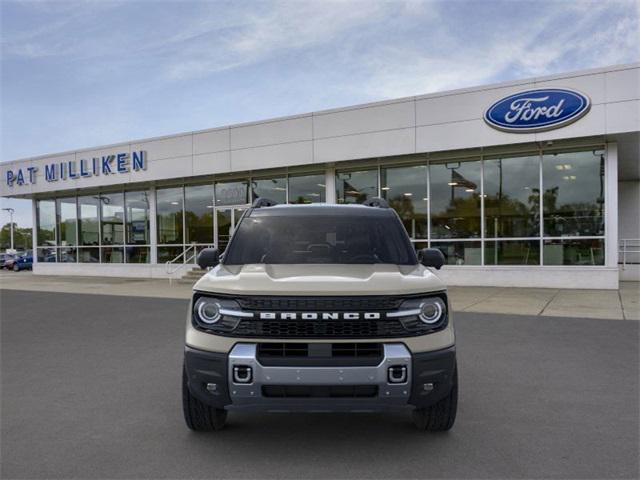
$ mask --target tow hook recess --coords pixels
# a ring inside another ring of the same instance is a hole
[[[244,384],[248,384],[252,382],[252,368],[249,366],[244,366],[233,366],[233,379],[234,383]]]
[[[407,370],[406,366],[402,365],[396,365],[388,368],[388,382],[392,384],[406,383],[407,379]]]

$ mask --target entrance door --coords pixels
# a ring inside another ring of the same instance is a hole
[[[225,250],[236,227],[239,222],[242,215],[246,210],[247,206],[240,206],[236,207],[222,207],[216,209],[216,237],[217,241],[215,243],[218,249],[221,254]]]

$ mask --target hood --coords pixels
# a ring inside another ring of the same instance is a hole
[[[444,285],[438,277],[424,266],[370,265],[320,264],[286,265],[252,264],[240,266],[231,266],[219,265],[203,276],[194,286],[194,290],[215,293],[245,295],[312,295],[316,296],[331,295],[347,296],[352,295],[394,295],[420,293],[445,290]]]

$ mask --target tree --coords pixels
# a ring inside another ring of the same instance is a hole
[[[14,221],[14,248],[18,250],[30,250],[32,247],[32,232],[31,228],[20,228]],[[10,236],[11,224],[7,222],[0,230],[0,249],[5,250],[11,247]]]

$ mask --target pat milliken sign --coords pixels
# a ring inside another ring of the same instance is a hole
[[[4,176],[6,183],[9,187],[35,184],[40,176],[48,182],[71,179],[81,179],[89,177],[116,175],[146,170],[147,164],[147,156],[145,151],[135,151],[131,153],[116,153],[93,158],[50,163],[43,166],[43,171],[38,167],[33,166],[7,170]]]
[[[588,113],[591,103],[588,96],[575,90],[554,88],[552,89],[534,89],[521,92],[502,98],[489,107],[484,114],[484,120],[491,127],[499,130],[514,133],[528,133],[544,131],[563,127],[579,119]]]

